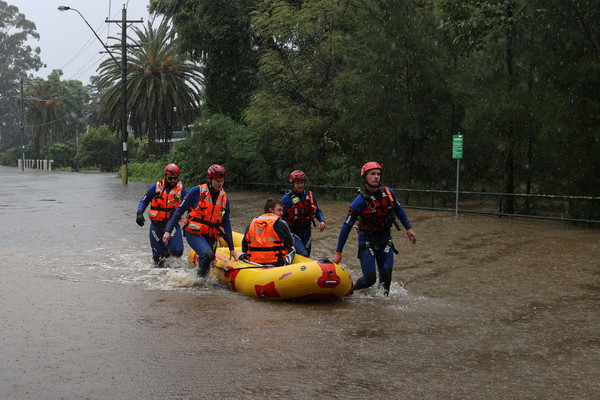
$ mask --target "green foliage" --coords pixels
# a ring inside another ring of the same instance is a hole
[[[192,136],[179,144],[178,149],[173,155],[174,162],[180,166],[182,173],[182,180],[196,185],[206,181],[206,171],[211,164],[221,164],[228,170],[228,185],[233,185],[244,182],[255,182],[266,176],[267,162],[259,152],[260,138],[253,134],[244,126],[223,115],[213,115],[208,118],[203,118],[195,122],[192,128]]]
[[[65,143],[69,141],[74,141],[79,132],[85,130],[85,111],[89,96],[88,91],[80,81],[61,81],[62,71],[58,70],[53,70],[46,80],[39,78],[29,81],[25,91],[26,99],[26,122],[31,126],[34,158],[40,158],[53,143]]]
[[[11,148],[2,153],[0,153],[0,165],[16,167],[18,165],[18,161],[21,157],[21,153],[19,148]]]
[[[120,165],[121,147],[120,140],[109,130],[108,126],[104,125],[97,128],[90,128],[89,132],[81,136],[80,143],[76,158],[81,167],[95,167],[100,169],[101,171],[110,172],[116,171]]]
[[[45,154],[44,159],[54,160],[54,168],[60,168],[68,167],[75,168],[75,163],[76,149],[73,143],[69,144],[63,143],[55,143],[50,145]]]
[[[312,0],[238,0],[224,3],[187,0],[153,0],[153,7],[168,16],[177,4],[174,20],[181,48],[201,61],[205,78],[204,117],[196,123],[195,134],[174,155],[195,184],[204,181],[206,166],[217,162],[227,166],[232,181],[284,181],[288,172],[297,168],[308,171],[314,184],[358,184],[358,170],[365,161],[376,160],[385,166],[386,185],[451,190],[455,182],[455,161],[451,159],[451,135],[459,132],[465,135],[464,157],[461,163],[462,190],[576,194],[597,196],[600,191],[600,48],[600,2],[592,0],[426,0],[361,0],[357,2]]]
[[[440,158],[449,142],[452,132],[452,97],[448,77],[449,63],[436,61],[449,57],[447,51],[438,44],[444,39],[435,28],[437,20],[431,10],[419,2],[411,1],[400,3],[389,1],[365,1],[366,7],[353,9],[355,21],[351,35],[345,48],[344,58],[348,60],[345,68],[341,69],[335,83],[336,96],[339,113],[339,142],[349,161],[358,165],[370,160],[376,160],[386,167],[385,183],[393,185],[416,185],[430,187],[446,186],[451,176],[449,163]]]
[[[253,14],[252,23],[260,40],[260,85],[244,115],[244,119],[250,130],[260,136],[260,151],[271,165],[269,178],[274,179],[286,174],[290,168],[309,168],[315,172],[314,176],[328,176],[330,157],[339,152],[343,134],[339,122],[338,99],[335,95],[335,81],[345,66],[343,50],[348,46],[353,18],[346,3],[338,2],[304,1],[301,6],[284,1],[263,1]]]
[[[164,172],[165,166],[170,163],[161,159],[153,159],[142,163],[138,162],[132,162],[128,164],[128,178],[132,180],[144,182],[148,184],[151,184],[164,177]]]
[[[176,53],[175,42],[175,31],[170,28],[169,20],[163,20],[159,26],[154,28],[151,20],[143,30],[136,27],[132,28],[134,37],[128,37],[132,47],[127,53],[128,62],[127,73],[127,107],[129,111],[128,120],[137,137],[148,137],[148,154],[153,155],[160,152],[157,144],[158,140],[167,141],[171,139],[172,133],[176,126],[186,125],[198,117],[199,111],[201,77],[199,67]],[[103,93],[101,104],[103,116],[113,129],[120,129],[122,125],[122,105],[121,68],[109,57],[100,66],[100,74],[96,82],[99,91]]]
[[[202,65],[202,74],[204,78],[204,106],[206,116],[213,114],[224,114],[236,121],[239,121],[253,91],[256,87],[257,58],[250,21],[250,13],[259,1],[252,0],[204,1],[190,0],[152,0],[150,9],[171,17],[178,35],[178,41],[181,52],[190,55]]]
[[[0,122],[0,149],[14,147],[20,143],[20,104],[15,99],[20,95],[20,80],[27,76],[28,71],[37,70],[43,66],[39,56],[40,51],[39,47],[32,48],[31,43],[39,39],[39,35],[36,31],[35,24],[27,19],[25,15],[20,13],[18,8],[4,1],[0,0]]]
[[[128,140],[128,160],[130,163],[135,162],[141,163],[144,162],[150,158],[147,151],[147,147],[145,141],[140,138],[135,138],[129,135]],[[156,155],[152,157],[157,157]]]

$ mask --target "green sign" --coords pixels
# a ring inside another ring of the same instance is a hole
[[[463,155],[463,135],[459,134],[460,135],[453,135],[452,148],[452,158],[455,159],[462,159]]]

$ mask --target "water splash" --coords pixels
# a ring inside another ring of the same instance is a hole
[[[180,288],[187,288],[192,287],[198,284],[201,279],[197,277],[195,269],[181,270],[183,269],[171,269],[173,270],[168,270],[166,275],[168,284],[173,287]]]

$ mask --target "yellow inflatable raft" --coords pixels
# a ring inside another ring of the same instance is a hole
[[[327,260],[315,260],[298,255],[294,257],[292,264],[280,267],[264,267],[230,259],[230,251],[226,246],[217,248],[215,261],[211,267],[211,274],[217,278],[220,283],[249,297],[273,300],[306,299],[327,299],[346,296],[351,294],[353,289],[353,281],[348,271],[344,268]],[[235,252],[241,252],[241,246],[242,234],[233,232]],[[190,263],[196,266],[198,262],[195,251],[191,250],[188,259]],[[222,241],[221,246],[225,245]]]

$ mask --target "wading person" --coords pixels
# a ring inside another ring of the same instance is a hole
[[[244,253],[240,256],[240,260],[256,264],[265,265],[280,266],[289,265],[293,259],[295,252],[293,245],[294,241],[290,230],[285,221],[281,219],[283,212],[283,205],[281,201],[270,198],[266,200],[263,214],[253,219],[246,229],[242,242],[242,250]]]
[[[364,186],[359,190],[359,194],[351,204],[347,217],[343,223],[339,234],[337,247],[333,262],[337,263],[341,262],[343,248],[353,225],[358,219],[358,256],[360,260],[363,276],[356,281],[355,290],[367,288],[375,284],[377,269],[379,272],[379,284],[384,290],[384,294],[388,296],[392,277],[394,253],[398,253],[393,244],[391,234],[391,227],[395,226],[399,231],[400,229],[396,221],[396,217],[406,230],[406,235],[411,243],[415,244],[417,239],[414,231],[403,208],[390,188],[380,185],[383,167],[376,162],[367,162],[361,169],[361,177],[364,181]]]
[[[150,220],[149,236],[153,259],[155,264],[162,266],[166,258],[172,255],[179,257],[183,254],[183,241],[181,229],[177,221],[172,228],[175,229],[172,239],[166,247],[162,240],[166,227],[173,213],[180,204],[187,193],[187,189],[184,187],[179,179],[180,169],[176,164],[169,164],[165,167],[164,174],[164,178],[149,186],[146,193],[139,203],[137,210],[136,222],[141,228],[145,223],[144,212],[150,204],[150,209],[148,213]]]
[[[289,180],[293,187],[284,194],[281,200],[283,204],[283,212],[282,219],[286,221],[294,237],[294,246],[298,254],[308,257],[310,257],[312,244],[311,235],[311,225],[316,217],[319,224],[319,231],[323,231],[326,226],[325,218],[313,192],[305,189],[305,183],[309,177],[301,170],[295,170],[289,175]]]
[[[191,248],[199,255],[199,261],[197,273],[198,277],[205,277],[210,269],[210,264],[214,260],[217,240],[220,235],[224,238],[230,251],[231,257],[237,259],[233,244],[230,220],[230,204],[226,193],[223,189],[225,179],[227,175],[224,167],[215,163],[209,167],[207,173],[207,183],[196,186],[189,190],[188,194],[172,216],[166,228],[163,238],[165,244],[170,242],[172,231],[181,217],[187,211],[188,215],[184,225],[186,239]]]

